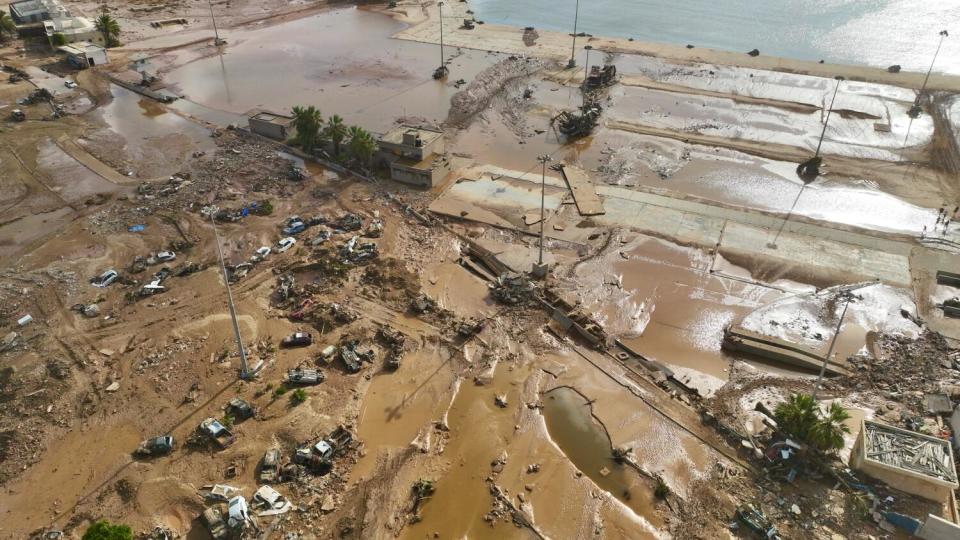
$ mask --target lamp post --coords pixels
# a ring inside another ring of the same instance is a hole
[[[439,67],[434,72],[432,77],[436,80],[443,79],[448,73],[448,69],[445,64],[444,57],[445,59],[443,37],[443,18],[442,11],[443,1],[438,2],[439,14],[440,36],[440,59],[441,61]]]
[[[228,305],[235,337],[240,355],[241,365],[240,377],[245,380],[249,378],[251,374],[248,367],[247,359],[240,332],[228,276],[225,264],[220,241],[215,222],[215,214],[211,211],[211,223],[214,231],[218,254],[227,294]]]
[[[539,249],[538,262],[533,266],[532,273],[536,278],[545,278],[547,271],[547,267],[543,261],[544,235],[545,207],[545,176],[546,166],[552,159],[549,154],[544,154],[537,157],[542,166],[541,193],[540,225],[539,230]]]
[[[773,240],[766,245],[772,249],[777,249],[777,241],[785,226],[789,220],[806,186],[813,182],[819,174],[819,167],[822,161],[820,154],[822,145],[832,112],[837,94],[844,77],[837,76],[835,89],[829,106],[822,131],[818,141],[814,157],[801,164],[797,168],[797,173],[802,181],[801,187],[786,216]]]
[[[908,112],[909,115],[914,118],[918,117],[922,110],[920,106],[920,100],[924,92],[944,39],[949,35],[947,30],[943,30],[939,32],[940,39],[934,55],[914,104]]]
[[[585,87],[589,74],[589,52],[593,49],[592,45],[589,44],[583,47],[586,51],[585,68],[584,83]]]
[[[845,296],[845,301],[843,309],[839,318],[835,332],[833,336],[825,358],[818,375],[812,395],[813,400],[816,401],[818,392],[822,382],[828,362],[829,362],[840,333],[845,316],[851,300],[850,294]]]
[[[208,6],[210,11],[213,28],[215,32],[215,45],[218,46],[225,42],[219,36],[218,29],[216,23],[213,9],[212,4],[212,0],[208,0]]]
[[[579,0],[576,0],[575,11],[575,15],[573,33],[573,38],[571,50],[571,56],[567,66],[568,69],[572,69],[576,66],[575,57],[575,49],[576,45],[577,29],[579,6]]]

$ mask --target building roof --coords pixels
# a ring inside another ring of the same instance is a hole
[[[431,171],[435,169],[445,157],[437,154],[432,154],[419,161],[413,159],[404,157],[396,160],[393,163],[399,166],[420,171]]]
[[[867,459],[885,466],[921,475],[937,481],[950,483],[956,486],[958,479],[951,448],[948,441],[887,425],[864,420],[863,427],[864,455]]]
[[[257,111],[249,115],[251,119],[272,123],[279,125],[288,125],[295,119],[291,116],[267,111]]]
[[[94,54],[105,50],[102,46],[85,41],[79,41],[74,43],[58,47],[57,50],[68,54],[79,55]]]
[[[20,0],[22,1],[10,3],[10,8],[14,10],[21,17],[28,17],[36,15],[48,14],[52,17],[57,16],[69,16],[69,11],[56,0]]]
[[[84,17],[63,17],[53,19],[48,21],[44,21],[44,25],[48,33],[58,33],[68,35],[88,33],[96,31],[95,25],[88,19]]]
[[[411,132],[418,134],[422,141],[424,146],[430,145],[444,134],[440,131],[429,129],[403,125],[396,128],[390,131],[381,138],[381,142],[393,144],[402,145],[404,134]]]

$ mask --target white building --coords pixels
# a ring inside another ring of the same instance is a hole
[[[105,47],[87,42],[78,42],[72,44],[59,47],[58,50],[67,54],[67,61],[73,66],[77,68],[82,69],[99,65],[104,65],[109,63]]]
[[[46,34],[50,40],[56,34],[63,35],[67,43],[88,42],[94,43],[100,45],[105,45],[102,33],[97,30],[93,22],[84,17],[76,17],[70,16],[44,21],[44,26]]]

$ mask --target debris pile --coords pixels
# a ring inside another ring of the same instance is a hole
[[[490,284],[490,293],[493,298],[501,303],[509,305],[517,305],[525,303],[531,299],[533,295],[534,289],[532,284],[527,277],[519,274],[503,274]]]

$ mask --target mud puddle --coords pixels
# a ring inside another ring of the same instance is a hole
[[[637,515],[646,517],[654,514],[652,506],[652,489],[648,482],[642,479],[637,472],[616,462],[612,457],[611,441],[602,425],[593,418],[590,403],[576,391],[568,387],[560,387],[549,391],[545,395],[543,412],[550,437],[570,460],[576,468],[592,479],[595,484],[615,497],[633,510]]]
[[[241,113],[257,107],[284,112],[296,105],[318,105],[326,117],[338,113],[349,124],[355,123],[375,132],[383,132],[391,128],[398,116],[419,117],[438,123],[445,119],[451,96],[458,90],[452,84],[459,79],[471,80],[479,71],[498,60],[500,56],[477,51],[446,49],[450,74],[445,81],[434,81],[431,74],[439,61],[440,52],[437,46],[390,39],[391,35],[404,28],[402,24],[380,14],[348,7],[268,27],[249,30],[234,30],[225,53],[193,61],[168,73],[165,80],[191,101],[212,109]]]
[[[49,212],[32,214],[25,216],[20,219],[0,225],[0,259],[4,264],[25,245],[53,231],[60,230],[69,222],[74,212],[72,208],[66,206]]]

